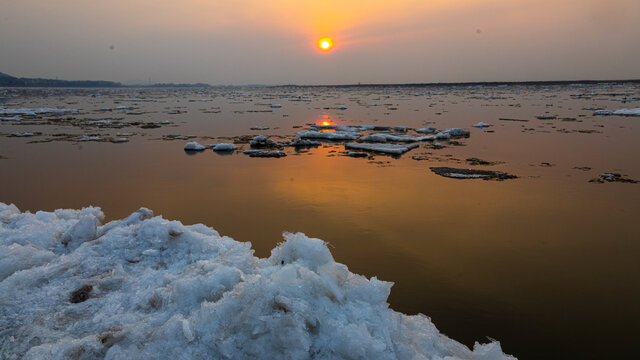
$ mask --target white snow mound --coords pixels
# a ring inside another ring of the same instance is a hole
[[[481,360],[514,359],[503,354],[498,342],[474,346],[473,351],[441,334],[425,315],[408,316],[391,310],[387,302],[392,283],[351,273],[346,266],[335,262],[324,241],[297,234],[284,233],[285,241],[273,249],[270,258],[254,258],[251,245],[221,236],[213,229],[200,224],[188,226],[164,219],[143,208],[124,219],[102,224],[104,216],[99,208],[32,213],[19,211],[15,206],[0,203],[0,359],[358,359],[476,359]]]

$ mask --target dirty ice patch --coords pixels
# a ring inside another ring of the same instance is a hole
[[[285,241],[276,247],[268,258],[255,258],[249,242],[238,242],[201,224],[188,226],[162,218],[143,208],[124,219],[102,224],[104,216],[98,208],[31,213],[21,212],[14,206],[0,203],[0,358],[5,359],[290,359],[514,359],[502,353],[499,343],[476,344],[472,350],[440,333],[428,317],[421,315],[409,316],[393,311],[387,303],[392,283],[351,273],[345,265],[335,262],[325,242],[301,234],[284,234]]]

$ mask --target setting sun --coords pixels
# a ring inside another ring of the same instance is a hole
[[[333,46],[333,39],[331,38],[323,38],[318,41],[318,47],[322,50],[326,50],[324,51],[330,50]]]

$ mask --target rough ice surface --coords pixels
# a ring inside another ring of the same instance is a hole
[[[421,133],[430,134],[438,132],[436,127],[427,127],[425,128],[420,128],[415,130],[416,132]]]
[[[201,224],[188,226],[153,215],[152,211],[142,208],[124,219],[102,224],[104,216],[99,208],[91,207],[80,210],[57,210],[53,212],[22,213],[15,206],[0,203],[0,359],[369,359],[496,360],[513,358],[502,353],[499,342],[476,344],[472,350],[440,333],[428,317],[421,315],[409,316],[390,310],[387,301],[392,283],[351,273],[345,265],[335,262],[324,241],[297,234],[284,233],[285,241],[276,247],[268,258],[254,258],[250,243],[234,241]]]
[[[235,144],[225,143],[220,143],[213,146],[213,150],[216,151],[224,152],[229,151],[233,151],[237,149],[237,147]]]
[[[315,139],[338,140],[353,140],[357,139],[363,135],[357,132],[344,131],[328,132],[324,132],[309,130],[311,131],[304,131],[298,132],[296,136],[302,139]]]
[[[410,144],[404,145],[380,143],[370,144],[372,143],[349,143],[345,144],[345,149],[350,149],[370,151],[374,152],[383,153],[394,155],[400,155],[405,153],[419,146],[418,144]]]
[[[448,128],[444,130],[443,129],[442,133],[448,134],[454,137],[462,136],[466,136],[470,135],[470,132],[466,130],[464,130],[460,128]]]
[[[77,113],[79,111],[76,109],[67,109],[45,108],[29,108],[7,109],[0,106],[0,115],[15,115],[32,116],[46,114],[60,115],[61,114]]]
[[[186,151],[201,151],[205,150],[206,147],[202,145],[197,142],[193,141],[194,142],[187,142],[189,143],[185,144],[184,149]]]
[[[435,135],[435,139],[440,140],[446,140],[451,138],[451,134],[449,133],[439,132]]]
[[[630,109],[621,109],[613,111],[614,110],[596,110],[593,115],[607,116],[611,115],[624,116],[640,116],[640,108],[634,108]]]
[[[396,135],[385,133],[376,133],[364,137],[360,140],[367,142],[372,142],[383,143],[388,141],[399,142],[417,142],[421,141],[430,140],[430,137],[416,137],[409,135]]]

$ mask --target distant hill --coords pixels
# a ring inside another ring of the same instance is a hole
[[[93,81],[89,80],[73,81],[52,79],[30,78],[18,78],[4,73],[0,73],[0,87],[120,87],[123,85],[117,82],[105,81]]]
[[[178,84],[168,83],[145,85],[137,85],[125,86],[118,82],[85,80],[75,81],[51,79],[31,78],[19,78],[0,72],[0,87],[64,87],[85,88],[98,87],[102,88],[119,87],[212,87],[208,84],[201,83],[193,84]]]

